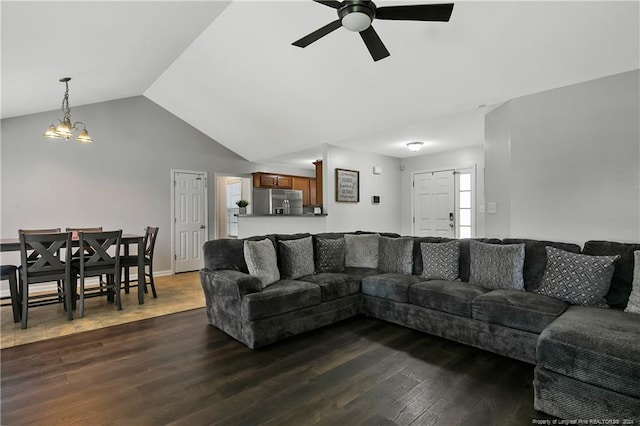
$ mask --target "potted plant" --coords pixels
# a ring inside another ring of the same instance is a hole
[[[246,200],[242,200],[242,199],[238,201],[237,200],[236,204],[239,208],[239,214],[246,214],[246,208],[249,204],[250,203]]]

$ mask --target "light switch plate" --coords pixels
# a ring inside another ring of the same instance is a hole
[[[487,205],[487,213],[490,214],[496,214],[497,212],[497,203],[495,202],[489,202]]]

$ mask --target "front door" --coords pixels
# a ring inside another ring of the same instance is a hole
[[[176,273],[197,270],[203,268],[203,254],[202,249],[206,236],[206,211],[207,207],[206,198],[207,187],[205,174],[196,172],[174,172],[174,255],[175,265],[174,269]]]
[[[414,224],[414,236],[434,236],[455,238],[455,177],[453,169],[448,171],[432,172],[415,174],[413,184],[414,215],[413,220]]]

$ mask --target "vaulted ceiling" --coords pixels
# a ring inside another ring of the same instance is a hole
[[[71,76],[71,106],[139,95],[143,95],[250,161],[291,157],[297,151],[317,149],[323,142],[398,157],[411,155],[404,145],[418,139],[427,143],[423,152],[436,152],[482,143],[484,107],[519,96],[640,68],[640,4],[634,1],[456,2],[450,23],[374,21],[374,26],[392,56],[374,63],[358,35],[341,28],[302,50],[290,43],[337,18],[335,10],[309,0],[227,2],[150,1],[2,2],[2,118],[59,109],[64,87],[57,79]],[[377,5],[421,3],[417,0],[410,2],[377,1]]]

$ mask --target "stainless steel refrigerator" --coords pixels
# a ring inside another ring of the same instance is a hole
[[[299,215],[303,213],[302,191],[298,190],[276,189],[254,188],[253,193],[253,214],[260,215]]]

